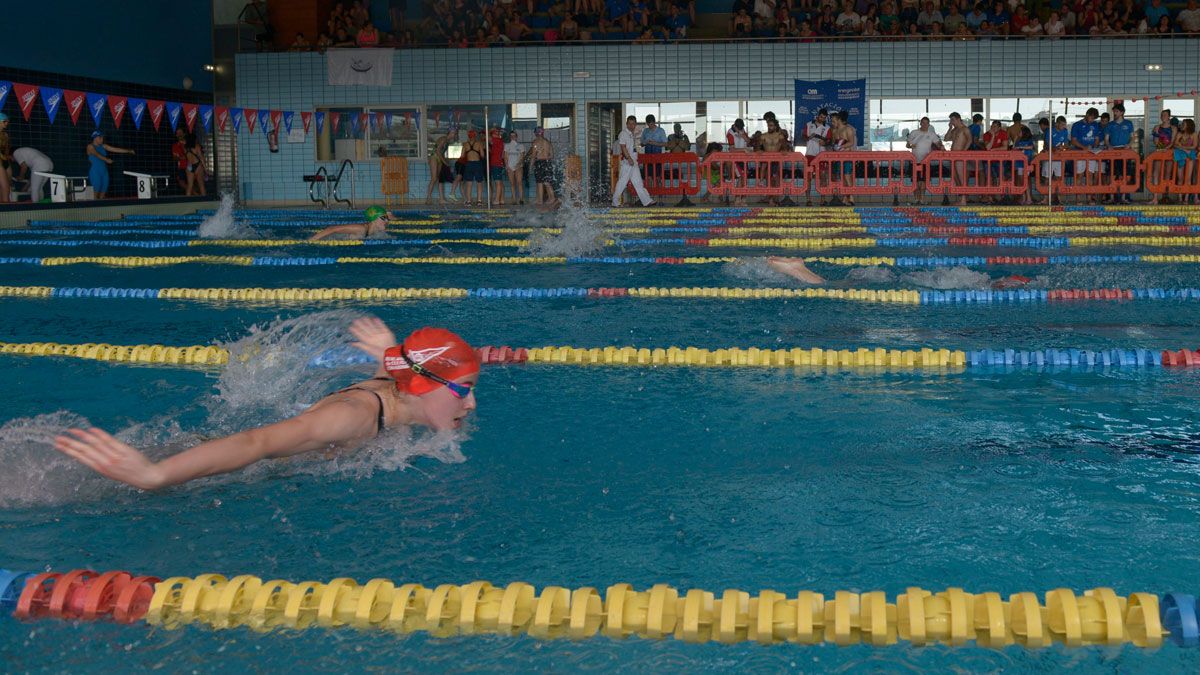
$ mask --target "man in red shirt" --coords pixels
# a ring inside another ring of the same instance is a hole
[[[176,140],[171,149],[172,158],[175,160],[177,168],[177,177],[181,190],[187,183],[187,150],[185,141],[186,137],[183,127],[178,127],[175,132]]]
[[[1000,120],[993,120],[989,131],[982,135],[981,142],[983,149],[989,151],[1007,151],[1009,144],[1009,137]],[[998,185],[1000,173],[1000,162],[991,163],[988,173],[991,177],[992,185]],[[994,202],[994,197],[989,196],[983,201],[990,203]]]
[[[499,126],[493,126],[490,133],[488,151],[488,162],[490,178],[492,182],[492,196],[493,205],[504,205],[504,190],[503,185],[506,175],[504,148],[504,136]]]

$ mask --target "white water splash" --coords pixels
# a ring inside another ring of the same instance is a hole
[[[975,271],[963,266],[950,268],[939,268],[908,273],[903,276],[902,280],[910,284],[921,287],[943,290],[966,289],[990,289],[991,279],[988,274]]]
[[[204,219],[197,229],[197,237],[204,239],[251,239],[260,238],[260,234],[247,225],[236,221],[233,216],[235,204],[234,196],[230,193],[222,193],[220,206],[214,214]]]
[[[878,266],[866,267],[852,268],[847,274],[845,281],[856,283],[874,283],[878,284],[891,283],[896,280],[896,274],[890,269]]]
[[[250,335],[225,345],[231,352],[230,364],[221,372],[213,393],[202,396],[195,404],[209,411],[202,429],[181,429],[176,414],[160,416],[113,433],[118,439],[142,450],[151,459],[160,459],[207,440],[281,420],[298,413],[331,392],[368,377],[373,365],[320,368],[307,365],[314,357],[330,349],[345,348],[350,340],[346,327],[359,313],[342,310],[312,314],[280,321],[252,330]],[[49,414],[15,419],[0,427],[0,459],[8,468],[0,474],[0,508],[61,504],[130,494],[134,490],[106,479],[55,450],[51,440],[66,429],[92,426],[87,419],[65,410]],[[469,427],[451,433],[401,427],[388,430],[359,448],[313,453],[293,458],[262,462],[232,474],[199,480],[184,489],[202,489],[215,483],[247,483],[261,480],[264,476],[301,474],[360,480],[378,471],[405,470],[414,458],[423,457],[446,463],[465,461],[460,445],[467,437]]]
[[[536,228],[530,235],[525,250],[536,256],[557,256],[572,257],[589,255],[603,249],[611,235],[602,225],[599,219],[590,217],[586,207],[571,205],[567,199],[557,212],[544,216],[536,215],[528,220],[529,224],[535,228],[548,226],[561,228],[561,232],[554,233]]]

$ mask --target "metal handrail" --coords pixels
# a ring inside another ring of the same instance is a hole
[[[332,186],[332,198],[334,202],[344,202],[349,207],[353,208],[353,201],[356,197],[356,176],[354,163],[348,159],[344,159],[339,167],[338,173],[329,180]],[[340,196],[340,182],[348,165],[350,172],[351,199],[345,199]]]
[[[308,189],[310,200],[316,203],[320,203],[323,207],[328,208],[327,200],[329,188],[328,184],[329,180],[329,176],[325,167],[321,165],[313,175],[316,176],[325,176],[324,180],[316,181],[318,180],[310,181]],[[324,192],[321,198],[317,198],[314,194],[314,190],[318,184],[324,185]]]

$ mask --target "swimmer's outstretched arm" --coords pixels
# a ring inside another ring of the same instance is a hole
[[[330,226],[312,235],[308,240],[313,241],[321,240],[336,234],[350,234],[365,237],[369,226],[365,224],[348,224],[342,225]]]
[[[399,344],[395,334],[379,319],[372,316],[358,318],[349,326],[349,331],[356,340],[352,345],[374,358],[378,364],[375,376],[382,377],[388,374],[383,364],[384,352],[389,348]]]
[[[151,461],[139,451],[98,428],[70,430],[54,439],[55,448],[107,477],[141,489],[155,490],[207,476],[232,472],[264,459],[285,457],[370,438],[374,435],[377,409],[370,402],[356,398],[330,401],[287,420],[206,442],[158,462]]]

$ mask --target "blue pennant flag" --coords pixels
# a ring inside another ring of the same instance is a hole
[[[86,96],[88,106],[97,128],[100,127],[102,115],[107,103],[107,96],[102,94],[97,94],[88,92]]]
[[[41,98],[51,124],[54,123],[57,112],[61,106],[63,99],[63,90],[59,88],[53,88],[44,86],[40,88]]]
[[[135,129],[140,130],[140,125],[147,108],[147,100],[139,98],[129,98],[127,103],[129,112],[135,125]]]
[[[213,106],[209,105],[200,105],[199,108],[200,117],[204,128],[206,132],[211,132],[212,128]]]
[[[269,117],[270,111],[266,109],[260,109],[257,114],[258,124],[263,133],[267,133],[270,129],[269,124]]]
[[[177,129],[182,112],[182,104],[175,102],[168,102],[166,103],[168,117],[171,125],[172,130]]]
[[[317,134],[321,134],[323,131],[325,121],[325,117],[326,113],[319,111],[315,113]]]
[[[283,119],[284,127],[287,133],[290,134],[292,127],[294,116],[294,111],[283,111]]]
[[[9,93],[12,89],[12,85],[11,81],[0,81],[0,110],[2,110],[7,97]]]
[[[240,132],[240,128],[243,116],[243,108],[230,107],[229,110],[230,118],[232,122],[235,134],[236,133]]]

